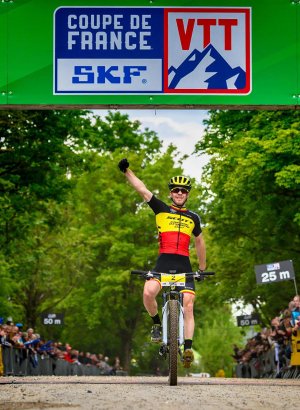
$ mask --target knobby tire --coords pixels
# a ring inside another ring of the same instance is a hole
[[[169,303],[169,382],[170,386],[177,385],[177,375],[178,353],[178,302],[175,300],[170,300]]]

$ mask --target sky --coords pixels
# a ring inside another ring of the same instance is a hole
[[[147,128],[157,133],[159,139],[163,141],[163,147],[165,148],[171,143],[177,147],[180,153],[189,155],[188,159],[183,162],[183,168],[186,176],[194,178],[200,183],[202,167],[208,162],[208,155],[203,155],[200,157],[192,154],[196,143],[200,140],[204,130],[203,119],[208,117],[207,111],[203,110],[166,110],[142,109],[140,110],[117,110],[123,113],[127,113],[130,120],[140,120],[142,129]],[[107,110],[96,110],[94,112],[102,117],[107,114]]]

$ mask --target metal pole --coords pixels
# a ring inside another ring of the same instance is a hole
[[[296,291],[295,295],[298,295],[297,286],[295,277],[294,279],[295,293]]]

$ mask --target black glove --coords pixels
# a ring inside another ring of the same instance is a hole
[[[119,169],[120,169],[124,174],[129,166],[129,163],[127,159],[125,158],[121,160],[118,164]]]

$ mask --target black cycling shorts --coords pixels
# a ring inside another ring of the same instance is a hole
[[[175,254],[171,254],[161,253],[158,258],[155,266],[153,270],[160,273],[183,273],[192,272],[192,269],[189,257],[181,255]],[[195,286],[194,279],[194,277],[186,278],[186,283],[184,287],[177,287],[181,291],[179,292],[195,294]]]

